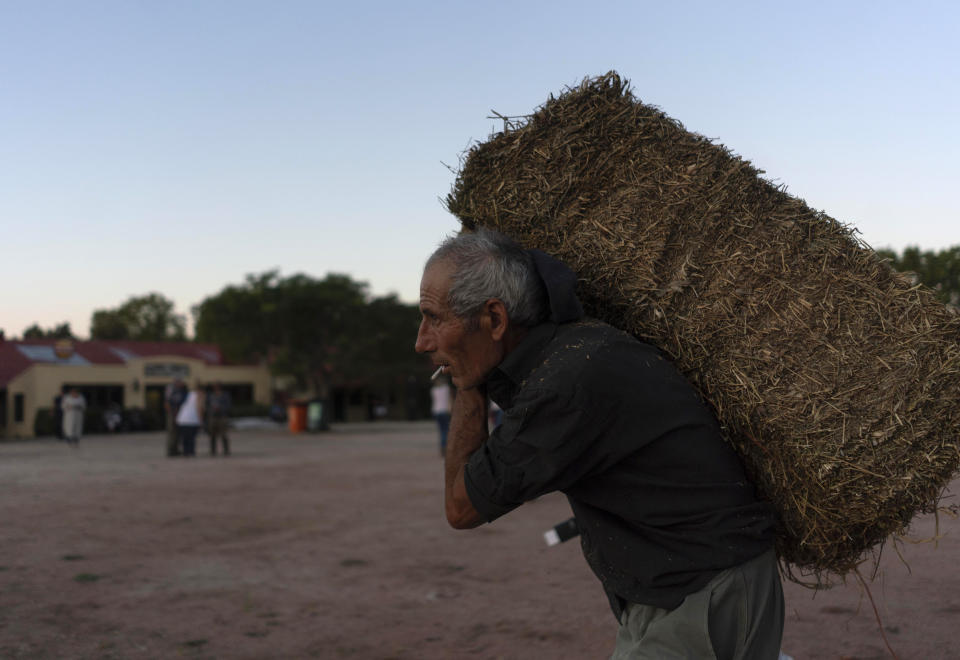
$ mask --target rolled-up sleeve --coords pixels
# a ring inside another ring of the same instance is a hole
[[[474,508],[489,522],[507,513],[525,502],[555,490],[561,490],[587,475],[598,466],[596,457],[592,462],[581,460],[586,450],[596,441],[603,430],[594,413],[590,412],[575,391],[566,398],[550,390],[533,390],[525,393],[522,400],[505,412],[503,423],[495,429],[488,439],[470,458],[465,469],[465,486]]]

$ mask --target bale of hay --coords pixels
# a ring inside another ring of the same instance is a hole
[[[664,349],[715,410],[723,428],[761,492],[779,511],[777,551],[791,578],[795,568],[823,583],[852,570],[890,535],[904,532],[915,513],[933,511],[960,460],[960,319],[929,292],[893,270],[846,227],[769,182],[747,162],[633,97],[625,80],[613,72],[571,88],[468,152],[446,204],[468,230],[479,225],[498,229],[524,244],[556,255],[578,272],[580,297],[589,313]]]

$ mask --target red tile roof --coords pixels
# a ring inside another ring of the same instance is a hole
[[[200,360],[209,365],[223,365],[224,361],[218,346],[211,344],[205,344],[186,342],[155,342],[91,340],[89,341],[72,341],[73,353],[90,364],[124,364],[128,358],[144,358],[164,356],[173,356]],[[0,340],[0,386],[3,386],[36,363],[51,363],[46,360],[33,359],[17,347],[54,347],[59,340],[45,339],[35,340]]]
[[[34,363],[15,347],[14,342],[8,341],[3,341],[0,345],[0,386],[4,386],[14,378],[31,366]]]

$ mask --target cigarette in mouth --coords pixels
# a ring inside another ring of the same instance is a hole
[[[445,366],[441,365],[432,375],[430,380],[432,381],[436,379],[442,372]]]

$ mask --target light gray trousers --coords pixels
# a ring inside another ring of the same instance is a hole
[[[751,660],[775,660],[779,657],[784,621],[784,600],[775,554],[772,549],[758,557],[718,574],[701,590],[687,596],[677,608],[670,610],[647,605],[629,603],[623,613],[614,651],[611,660],[659,660],[682,659]]]

